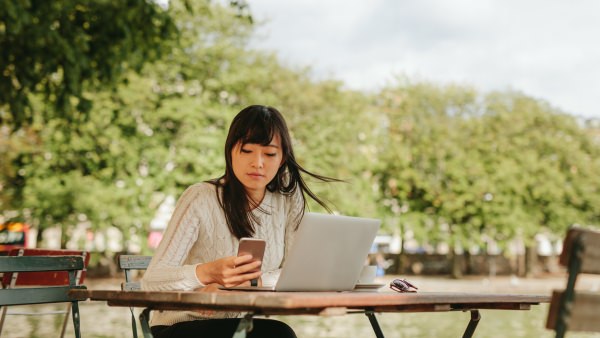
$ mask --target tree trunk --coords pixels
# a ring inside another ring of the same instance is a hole
[[[463,255],[465,263],[465,274],[468,275],[473,274],[473,269],[472,258],[470,253],[468,250],[463,253]]]
[[[487,254],[487,257],[489,269],[488,274],[490,278],[494,278],[496,276],[497,272],[497,264],[496,266],[497,260],[497,255],[493,254]]]
[[[399,254],[395,255],[396,274],[398,275],[402,275],[403,274],[405,258],[404,256],[405,256],[404,250],[402,250]]]
[[[535,247],[529,246],[531,245],[526,245],[525,252],[525,275],[526,277],[530,277],[534,274],[535,270],[536,252]]]
[[[517,262],[516,267],[516,275],[520,277],[525,277],[526,275],[526,255],[521,253],[519,253],[516,258]]]
[[[450,254],[451,264],[451,277],[455,279],[459,279],[463,277],[462,264],[463,259],[463,255],[455,253],[453,249],[452,249]]]

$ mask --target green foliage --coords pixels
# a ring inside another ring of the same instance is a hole
[[[488,134],[495,133],[496,137],[507,141],[502,143],[489,141],[494,148],[488,154],[499,153],[503,159],[493,159],[497,162],[511,162],[519,169],[511,175],[504,175],[499,181],[498,186],[509,188],[504,194],[518,196],[517,205],[527,211],[528,219],[523,219],[521,231],[529,238],[540,230],[539,226],[555,233],[561,233],[570,225],[575,223],[586,224],[597,222],[600,211],[598,205],[600,188],[594,175],[600,168],[599,163],[600,147],[572,117],[555,112],[545,104],[519,94],[499,96],[493,93],[487,98],[489,115],[485,116],[486,125],[495,127],[488,129]]]
[[[598,204],[599,186],[592,173],[600,170],[598,159],[600,148],[576,122],[574,118],[556,111],[544,103],[517,93],[493,93],[481,98],[473,89],[454,86],[440,87],[425,83],[415,84],[408,83],[389,88],[380,94],[378,106],[389,122],[380,143],[384,144],[377,172],[384,214],[396,221],[402,231],[411,231],[422,241],[432,243],[445,242],[462,247],[481,244],[491,238],[503,244],[517,237],[532,241],[534,234],[544,231],[561,234],[571,224],[597,222],[600,211]]]
[[[153,2],[144,0],[118,1],[44,1],[36,0],[20,1],[0,0],[0,89],[0,108],[7,105],[8,111],[0,111],[0,124],[10,123],[15,130],[38,119],[45,123],[56,118],[69,119],[90,110],[92,97],[84,94],[85,86],[91,86],[96,89],[115,83],[126,69],[139,70],[146,62],[159,58],[167,38],[172,38],[176,31],[174,24],[168,13]],[[31,104],[31,95],[42,94],[46,103],[52,105],[53,109],[34,109]]]

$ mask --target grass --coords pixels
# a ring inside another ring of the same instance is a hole
[[[405,313],[401,314],[389,313],[376,315],[385,336],[398,338],[407,337],[415,338],[444,337],[461,337],[470,319],[470,312],[442,312],[438,313]],[[545,322],[548,309],[547,303],[534,307],[529,311],[481,310],[481,319],[473,337],[482,338],[517,337],[532,338],[554,337],[553,331],[545,329]],[[292,326],[300,338],[375,337],[368,320],[365,315],[355,314],[339,317],[322,318],[318,317],[278,317]],[[574,338],[583,338],[600,337],[600,334],[570,333],[567,337]]]

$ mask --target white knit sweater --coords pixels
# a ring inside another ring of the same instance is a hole
[[[216,193],[216,186],[205,182],[190,186],[179,199],[173,214],[159,246],[142,280],[142,289],[147,291],[170,290],[192,290],[204,286],[196,277],[195,271],[197,265],[228,256],[237,255],[238,239],[229,231],[223,210],[219,204]],[[294,228],[304,206],[301,197],[301,192],[299,188],[292,196],[267,192],[259,207],[253,211],[260,221],[260,225],[254,224],[256,231],[254,237],[266,240],[266,248],[261,268],[263,285],[274,285],[279,276],[280,269],[288,249],[291,245],[295,234]],[[237,317],[239,313],[208,312],[204,313],[175,311],[153,311],[151,325],[171,325],[179,322],[202,319],[214,318]]]

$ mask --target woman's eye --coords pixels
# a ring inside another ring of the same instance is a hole
[[[270,157],[274,157],[278,154],[274,153],[266,153],[266,156]]]
[[[241,152],[244,153],[251,153],[251,151],[246,149],[243,149],[242,147]]]

